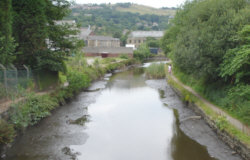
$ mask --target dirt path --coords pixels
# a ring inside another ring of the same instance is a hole
[[[181,82],[173,75],[171,75],[172,79],[180,85],[184,87],[187,90],[197,97],[202,101],[203,101],[204,104],[213,110],[213,111],[222,116],[225,116],[228,121],[229,122],[234,126],[243,132],[249,135],[250,135],[250,128],[246,125],[245,125],[241,122],[238,120],[234,118],[224,111],[217,106],[213,104],[207,100],[205,99],[196,92],[190,87],[185,85]]]
[[[11,104],[20,102],[21,101],[25,99],[27,97],[22,97],[18,98],[14,100],[9,100],[4,102],[0,104],[0,115],[5,112],[10,108]],[[50,91],[38,92],[37,91],[36,95],[43,95],[51,92],[51,89]]]

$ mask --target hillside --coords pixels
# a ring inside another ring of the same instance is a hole
[[[139,30],[165,30],[168,28],[169,20],[175,12],[175,9],[158,9],[150,7],[128,3],[119,3],[114,5],[108,4],[99,4],[101,5],[93,4],[85,4],[81,5],[77,4],[72,7],[72,13],[66,19],[74,20],[83,27],[91,26],[92,30],[94,30],[96,34],[108,35],[112,35],[119,38],[124,31]]]
[[[176,9],[159,9],[147,6],[135,4],[132,4],[128,7],[123,7],[118,5],[120,4],[116,5],[116,10],[121,12],[125,12],[138,13],[142,15],[147,14],[154,14],[160,16],[174,16],[176,12]]]

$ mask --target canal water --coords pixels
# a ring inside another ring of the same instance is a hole
[[[68,160],[72,159],[85,160],[216,160],[208,151],[206,147],[198,143],[185,134],[180,128],[180,122],[178,112],[174,106],[179,106],[184,107],[181,101],[167,85],[165,80],[146,80],[144,73],[143,68],[138,68],[116,74],[110,77],[108,75],[101,81],[96,82],[89,88],[88,92],[83,92],[76,97],[71,103],[61,107],[55,111],[51,116],[45,119],[39,124],[28,129],[24,135],[20,136],[11,149],[7,150],[6,160]],[[237,159],[237,157],[231,157],[226,155],[227,159]],[[166,87],[162,91],[162,85]],[[227,147],[222,144],[222,148]],[[213,148],[210,152],[213,153]],[[219,145],[215,146],[221,148]],[[225,153],[230,151],[226,150]]]

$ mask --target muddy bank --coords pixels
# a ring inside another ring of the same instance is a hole
[[[171,86],[166,83],[166,80],[149,80],[145,82],[150,86],[154,88],[159,89],[159,93],[160,91],[162,95],[162,101],[167,107],[178,110],[180,127],[183,132],[191,138],[193,139],[202,145],[206,146],[208,151],[211,156],[217,158],[215,159],[224,160],[240,160],[242,159],[240,155],[239,155],[222,141],[214,131],[213,129],[209,127],[204,119],[194,118],[191,117],[196,117],[200,115],[200,114],[195,113],[191,108],[187,107],[184,103],[180,101],[179,104],[175,102],[176,103],[171,103],[173,99],[179,99],[179,97],[176,93],[171,87]],[[164,96],[163,94],[164,91]]]

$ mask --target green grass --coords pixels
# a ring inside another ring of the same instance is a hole
[[[171,9],[167,10],[159,9],[147,6],[135,4],[132,4],[129,8],[125,8],[119,7],[116,8],[117,11],[125,12],[138,13],[143,15],[146,14],[153,14],[161,16],[161,15],[165,15],[174,16],[176,12],[176,10]]]
[[[146,68],[145,72],[147,77],[151,79],[158,79],[165,78],[165,66],[164,68],[165,64],[164,63],[156,64],[158,63],[153,63],[148,67]]]

